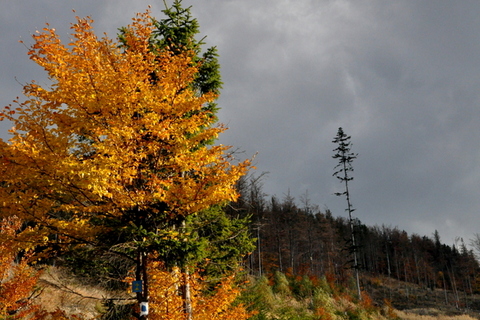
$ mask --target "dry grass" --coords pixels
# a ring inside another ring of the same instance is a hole
[[[406,320],[477,320],[477,319],[466,314],[462,315],[447,315],[436,309],[431,308],[427,309],[414,309],[407,311],[403,311],[395,310],[395,312],[399,318]]]
[[[56,267],[50,267],[43,272],[38,284],[41,289],[40,294],[35,298],[34,303],[42,306],[42,308],[48,311],[55,311],[58,307],[69,315],[80,314],[89,319],[97,317],[104,311],[102,303],[105,299],[114,298],[129,298],[132,294],[124,293],[112,293],[95,287],[82,284],[79,280]],[[392,315],[389,319],[396,316],[400,319],[407,320],[479,320],[469,315],[447,315],[446,312],[433,308],[420,308],[401,311],[391,308]],[[276,295],[273,296],[275,307],[283,312],[288,309],[295,313],[303,309],[303,314],[309,318],[313,317],[313,312],[308,311],[307,301],[298,301],[291,297]],[[347,310],[360,310],[357,305],[347,299],[334,299],[328,295],[324,295],[323,305],[328,301],[331,309],[325,311],[341,311],[340,314],[346,314]],[[387,317],[378,312],[369,313],[359,311],[358,319],[386,320]],[[332,313],[331,319],[342,319],[336,314]]]
[[[112,298],[112,294],[98,288],[81,284],[79,281],[69,276],[59,268],[51,267],[44,271],[38,283],[41,289],[40,293],[35,299],[34,303],[41,305],[46,311],[53,311],[59,308],[67,313],[71,315],[76,314],[81,314],[89,319],[99,315],[103,308],[102,303],[105,299]],[[126,299],[127,294],[120,294]]]

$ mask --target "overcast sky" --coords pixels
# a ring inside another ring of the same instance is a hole
[[[351,194],[356,216],[367,225],[387,225],[430,237],[437,229],[444,243],[453,244],[455,237],[463,237],[466,242],[479,232],[480,220],[480,1],[293,0],[184,0],[184,5],[191,5],[209,45],[216,45],[219,51],[224,88],[220,100],[220,120],[231,128],[221,137],[221,142],[244,150],[246,155],[258,154],[256,158],[257,173],[270,172],[264,180],[264,192],[281,198],[288,192],[298,200],[307,191],[312,202],[344,217],[345,200],[332,194],[342,187],[332,175],[336,162],[332,158],[334,146],[331,142],[340,126],[352,137],[353,150],[360,155],[354,163],[354,179],[351,183]],[[143,12],[151,3],[154,17],[162,18],[163,1],[125,0],[34,0],[0,0],[0,105],[4,106],[21,94],[22,84],[35,79],[46,84],[45,73],[27,58],[27,47],[17,42],[22,39],[28,44],[32,43],[30,35],[48,23],[68,39],[69,27],[76,15],[93,17],[97,34],[105,32],[114,38],[117,28],[128,24],[136,12]],[[7,124],[0,123],[0,136],[6,139]]]

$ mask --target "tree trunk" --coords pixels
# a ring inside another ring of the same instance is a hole
[[[186,320],[192,320],[193,318],[193,311],[191,297],[190,279],[189,272],[186,268],[183,274],[183,284],[182,293],[184,305],[184,308],[186,316]]]
[[[262,255],[261,247],[262,243],[261,242],[260,226],[260,224],[257,229],[257,234],[258,248],[258,273],[259,277],[262,277],[262,267],[263,269],[262,262]]]
[[[148,285],[147,268],[147,258],[146,253],[139,249],[137,255],[136,278],[137,281],[142,281],[142,291],[137,293],[137,302],[140,310],[141,303],[144,302],[148,303],[149,289]],[[148,315],[142,315],[141,316],[139,312],[138,317],[139,320],[148,320]]]
[[[184,309],[186,316],[186,320],[192,320],[193,318],[193,310],[191,298],[190,276],[189,271],[187,266],[186,266],[182,268],[181,268],[183,272],[182,271],[183,277],[183,285],[181,286]],[[182,222],[182,232],[185,232],[186,226],[186,222],[184,219]],[[186,262],[185,260],[185,264],[187,265]]]

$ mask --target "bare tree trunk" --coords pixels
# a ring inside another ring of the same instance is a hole
[[[262,255],[261,249],[261,245],[262,245],[261,241],[260,226],[261,228],[260,224],[257,229],[257,234],[258,248],[258,271],[259,277],[262,277],[262,262],[261,253]]]
[[[147,257],[146,253],[139,249],[137,255],[136,278],[137,281],[142,281],[142,291],[137,293],[137,300],[139,308],[146,302],[148,305],[149,287],[147,273]],[[148,320],[148,314],[144,314],[138,313],[138,320]]]
[[[356,283],[358,298],[360,300],[362,300],[361,290],[359,276],[359,268],[357,255],[357,251],[354,233],[353,225],[353,221],[350,215],[350,220],[352,235],[352,244],[354,249],[353,253],[354,257],[354,265],[355,273]]]
[[[183,275],[183,284],[181,288],[185,314],[186,314],[186,320],[192,320],[193,318],[193,310],[191,298],[190,276],[189,272],[188,267],[185,267],[182,273]],[[182,223],[182,229],[185,230],[186,228],[186,223],[185,219]]]
[[[193,311],[191,298],[190,277],[189,272],[190,271],[186,270],[183,273],[183,286],[182,291],[184,306],[184,308],[186,316],[186,320],[192,320],[193,318]]]
[[[386,246],[386,253],[387,263],[388,277],[391,278],[391,271],[390,260],[389,253],[387,245]]]
[[[414,260],[417,276],[417,281],[418,285],[421,285],[421,281],[420,270],[418,260],[417,254],[415,252],[414,255]]]
[[[459,297],[457,288],[456,283],[455,277],[453,271],[453,267],[451,271],[450,270],[447,266],[447,271],[451,280],[450,282],[453,288],[454,295],[455,299],[455,305],[458,310],[459,306],[458,303],[459,301]]]
[[[280,236],[278,230],[277,231],[277,240],[278,254],[278,258],[279,268],[280,272],[283,272],[282,255],[282,249],[281,245]]]
[[[448,297],[446,285],[446,281],[444,273],[442,273],[443,282],[444,288],[445,302],[448,306]]]

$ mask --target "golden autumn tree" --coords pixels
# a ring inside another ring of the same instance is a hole
[[[74,24],[71,42],[66,45],[60,39],[54,28],[47,27],[33,36],[35,42],[29,52],[30,58],[47,71],[51,85],[43,86],[33,82],[24,86],[25,99],[5,108],[1,117],[12,122],[11,138],[8,142],[0,141],[0,174],[2,178],[0,192],[1,215],[8,216],[16,215],[30,226],[16,236],[26,249],[35,248],[40,257],[91,248],[100,254],[105,253],[118,256],[135,265],[136,281],[142,281],[142,292],[136,294],[138,302],[149,301],[147,255],[156,251],[157,259],[168,265],[177,256],[195,251],[199,244],[188,240],[190,235],[182,230],[185,219],[209,207],[237,199],[234,183],[249,169],[250,161],[234,164],[226,146],[209,146],[204,142],[215,140],[225,128],[214,124],[215,120],[204,107],[216,98],[216,94],[199,92],[193,85],[200,63],[191,64],[194,53],[188,50],[174,54],[167,48],[151,51],[150,41],[154,28],[149,12],[137,16],[129,26],[122,31],[122,45],[106,37],[98,38],[93,32],[91,18],[80,19]]]
[[[184,320],[190,318],[197,320],[216,320],[247,319],[255,313],[247,311],[243,304],[234,305],[234,301],[240,294],[240,289],[235,284],[235,275],[230,275],[222,279],[218,284],[213,291],[205,291],[205,284],[198,272],[186,275],[178,266],[168,270],[162,262],[157,261],[153,261],[149,266],[149,273],[151,277],[150,285],[151,289],[150,304],[152,311],[150,315],[150,319],[155,320]],[[184,285],[185,277],[188,277],[191,286],[192,304],[192,310],[191,314],[187,314],[184,307],[184,302],[181,295],[178,295],[178,287]],[[126,279],[129,283],[135,279],[132,276]]]

